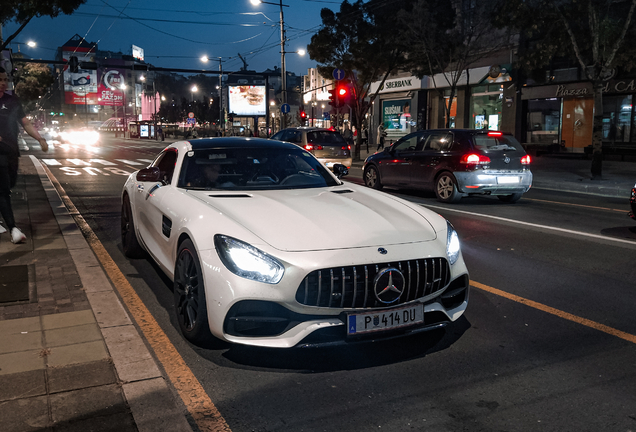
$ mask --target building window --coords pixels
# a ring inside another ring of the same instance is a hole
[[[557,98],[552,98],[548,99],[542,99],[528,100],[527,120],[526,143],[541,144],[552,144],[559,143],[559,133],[561,105],[561,99]]]
[[[603,96],[603,141],[614,144],[636,142],[634,130],[635,120],[633,106],[633,95],[619,95],[615,96]]]
[[[495,85],[485,85],[473,87],[471,96],[472,116],[472,123],[469,127],[477,129],[499,130],[501,122],[501,116],[503,101],[503,85],[497,84]]]

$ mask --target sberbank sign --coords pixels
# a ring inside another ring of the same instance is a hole
[[[385,82],[380,89],[381,91],[384,90],[398,89],[408,87],[412,87],[412,78],[407,79],[399,80]]]

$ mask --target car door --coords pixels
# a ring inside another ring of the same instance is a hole
[[[150,166],[159,168],[162,179],[158,182],[141,182],[142,193],[137,196],[139,203],[138,209],[139,219],[139,232],[149,252],[159,263],[171,268],[170,257],[170,242],[172,235],[172,223],[175,215],[167,211],[165,202],[170,202],[165,198],[176,191],[173,182],[173,176],[177,159],[177,149],[170,148],[163,151]]]
[[[449,152],[452,146],[454,137],[452,132],[448,131],[429,131],[426,135],[420,145],[421,150],[416,153],[418,154],[412,156],[411,179],[413,186],[419,189],[430,189],[434,183],[435,177],[438,171],[444,164],[444,158],[449,156]]]
[[[388,149],[386,156],[380,163],[380,173],[382,184],[387,185],[401,187],[411,187],[411,171],[412,157],[416,152],[417,144],[421,137],[422,132],[415,132],[404,137],[399,140]]]

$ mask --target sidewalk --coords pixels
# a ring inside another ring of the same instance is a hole
[[[18,226],[28,236],[25,244],[10,244],[8,232],[0,236],[0,430],[13,432],[34,431],[191,431],[185,409],[169,387],[158,366],[119,300],[98,261],[37,160],[24,155],[20,161],[18,182],[13,192],[12,201]]]

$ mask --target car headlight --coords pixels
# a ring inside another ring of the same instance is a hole
[[[450,222],[447,221],[447,246],[446,250],[447,256],[451,265],[455,264],[459,258],[460,250],[460,245],[459,238],[457,233],[454,229]]]
[[[216,234],[214,238],[216,249],[219,256],[224,265],[233,273],[241,277],[261,282],[272,284],[276,284],[281,280],[284,273],[284,267],[278,260],[271,256],[248,244],[231,237]]]

